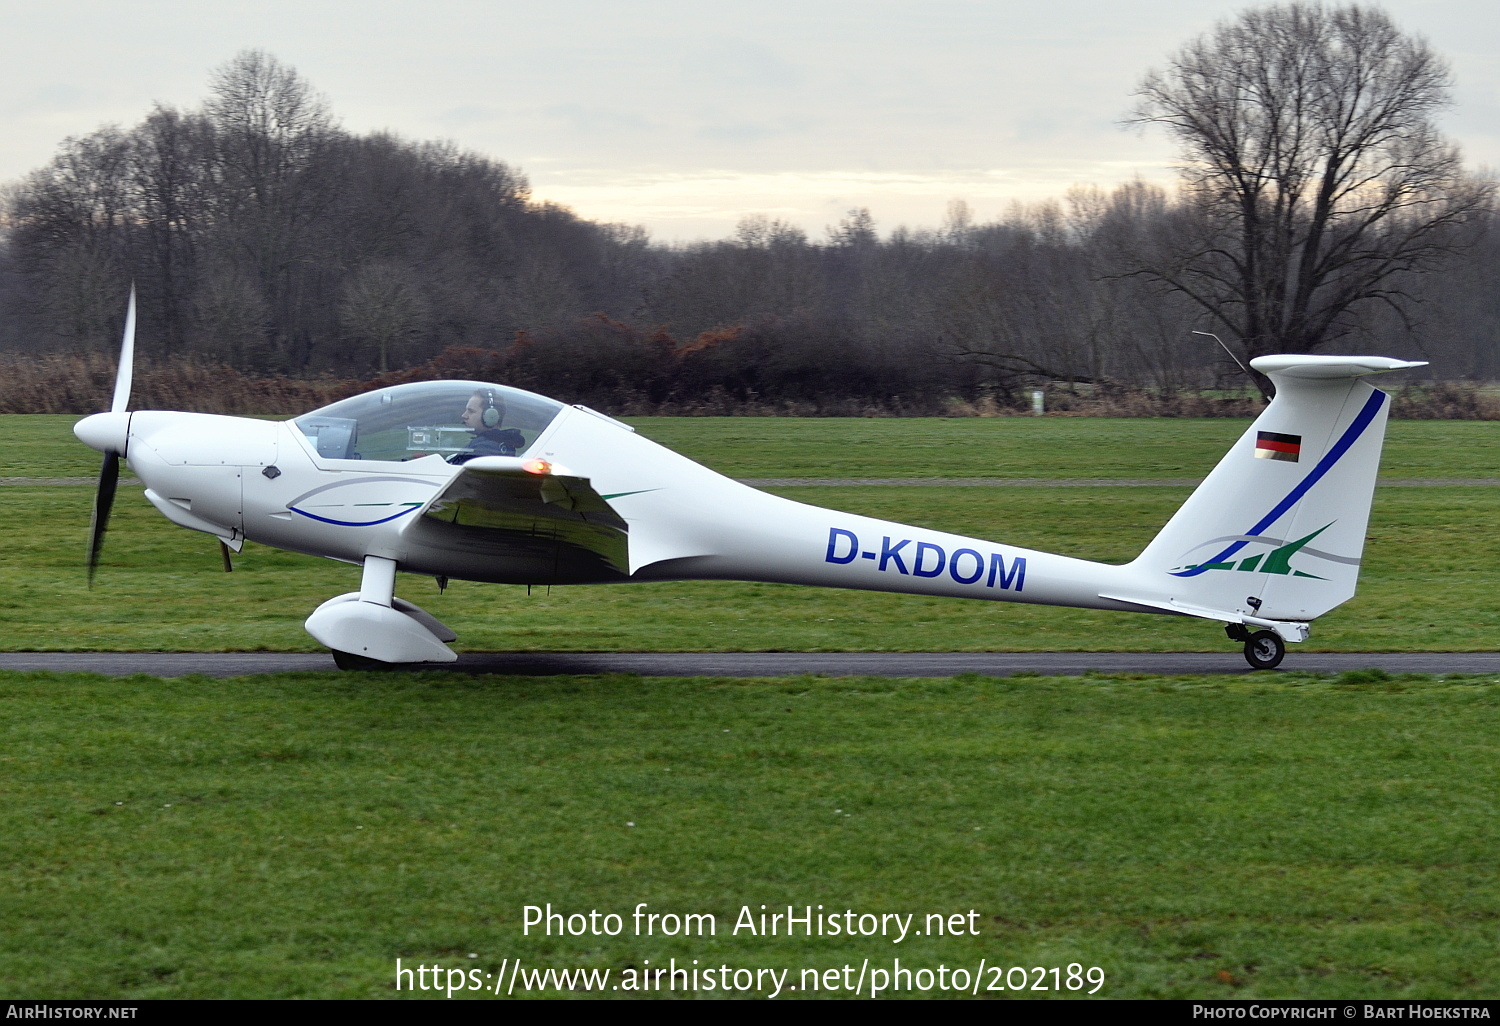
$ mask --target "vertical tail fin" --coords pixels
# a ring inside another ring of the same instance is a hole
[[[1354,595],[1388,412],[1388,396],[1361,380],[1366,375],[1425,365],[1379,357],[1299,356],[1258,357],[1251,365],[1270,376],[1277,389],[1275,398],[1131,566],[1132,595],[1147,605],[1203,613],[1215,611],[1263,620],[1311,621]]]

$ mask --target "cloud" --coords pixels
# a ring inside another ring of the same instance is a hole
[[[704,111],[698,115],[701,123],[694,134],[701,139],[738,144],[752,144],[806,134],[811,123],[804,119],[793,117],[763,120],[744,118],[722,111]]]
[[[966,197],[984,217],[1012,199],[1059,195],[1073,182],[1112,184],[1135,173],[1165,174],[1172,148],[1164,133],[1119,130],[1139,76],[1183,43],[1256,0],[1160,0],[1148,5],[1076,0],[758,0],[753,4],[705,4],[691,0],[553,0],[545,5],[466,0],[367,0],[353,20],[346,0],[257,0],[187,8],[168,1],[55,0],[48,4],[12,4],[0,42],[0,102],[8,130],[0,135],[0,183],[47,163],[64,136],[86,134],[107,121],[134,123],[157,101],[190,107],[206,95],[208,70],[244,47],[262,46],[299,70],[353,131],[390,130],[412,139],[447,138],[524,170],[540,196],[572,204],[588,216],[646,223],[663,238],[726,233],[742,212],[777,212],[818,233],[832,204],[870,205],[883,225],[940,222],[948,198]],[[1459,107],[1444,121],[1474,164],[1500,165],[1500,38],[1492,0],[1385,0],[1393,19],[1453,57]]]
[[[586,134],[604,133],[636,135],[657,132],[662,127],[641,114],[626,110],[569,103],[542,108],[542,114],[561,123],[569,131]]]
[[[0,110],[8,117],[24,117],[74,112],[88,107],[89,99],[85,91],[72,84],[60,82],[53,82],[41,85],[21,94]]]

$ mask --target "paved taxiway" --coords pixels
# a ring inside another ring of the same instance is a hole
[[[1080,675],[1090,671],[1120,674],[1242,674],[1250,671],[1239,651],[1232,649],[1221,652],[1203,653],[465,653],[454,664],[435,664],[419,668],[474,674],[538,675],[615,673],[660,676],[772,677],[805,674],[840,676],[944,677],[967,673],[998,677],[1021,673],[1055,676]],[[168,677],[195,674],[219,677],[335,669],[331,655],[286,653],[19,653],[0,653],[0,669],[96,673],[115,676],[142,674]],[[1500,674],[1500,653],[1302,653],[1291,649],[1281,670],[1333,673],[1375,667],[1391,673],[1427,673]]]

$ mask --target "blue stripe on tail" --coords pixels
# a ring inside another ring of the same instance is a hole
[[[1267,514],[1244,534],[1259,535],[1301,499],[1338,461],[1359,438],[1376,416],[1387,397],[1386,393],[1376,389],[1347,429],[1312,470]],[[1212,558],[1190,569],[1172,572],[1173,577],[1193,577],[1205,572],[1210,564],[1221,563],[1242,549],[1248,542],[1238,540]]]

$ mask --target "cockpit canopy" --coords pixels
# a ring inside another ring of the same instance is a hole
[[[492,406],[497,416],[486,416],[482,430],[518,431],[523,443],[515,446],[518,455],[524,453],[564,407],[556,401],[515,388],[485,382],[448,380],[402,384],[345,399],[296,418],[293,423],[312,441],[320,458],[404,461],[435,454],[445,458],[470,450],[475,432],[462,423],[461,416],[471,397],[478,395],[487,414]]]

